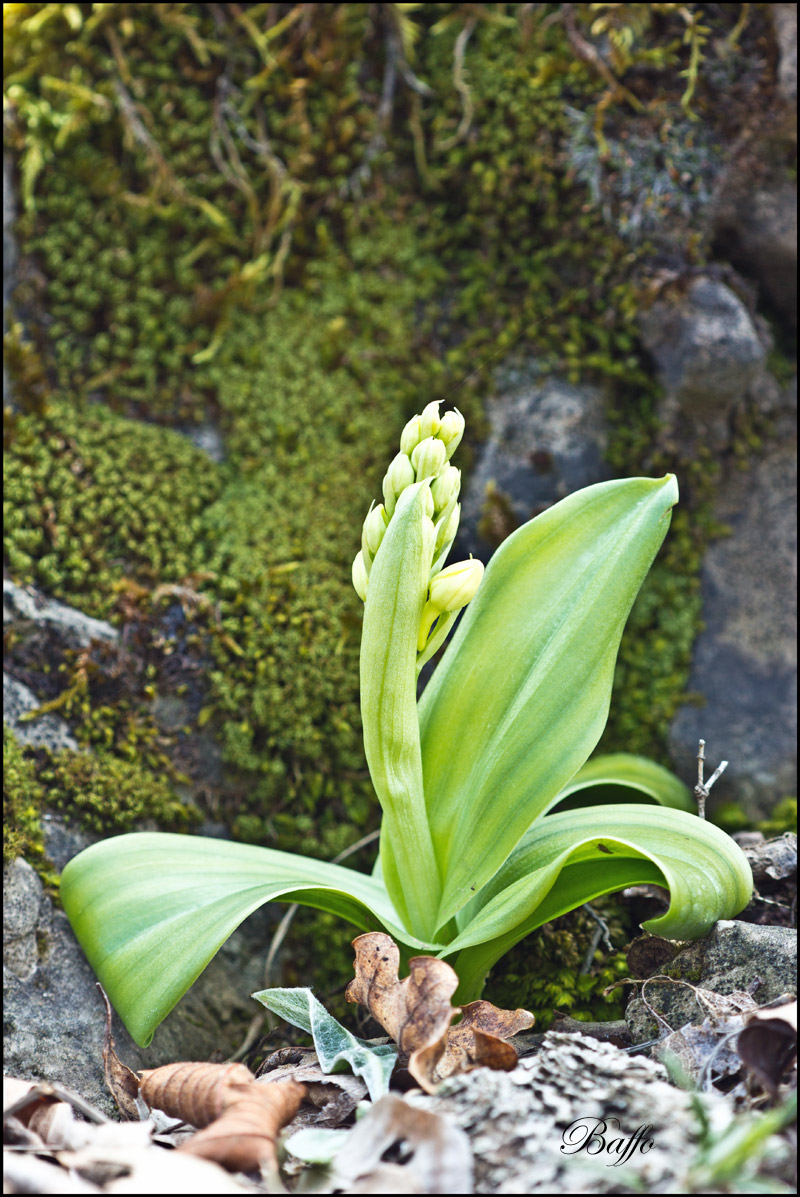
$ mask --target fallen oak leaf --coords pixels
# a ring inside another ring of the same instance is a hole
[[[269,1085],[258,1085],[249,1070],[242,1064],[179,1063],[142,1072],[141,1094],[147,1104],[199,1127],[198,1134],[175,1149],[219,1163],[235,1171],[247,1171],[261,1167],[277,1171],[276,1139],[279,1132],[295,1115],[305,1092],[304,1086],[290,1079]]]
[[[445,1077],[481,1066],[510,1071],[517,1064],[517,1051],[506,1040],[533,1025],[534,1016],[525,1010],[504,1011],[483,1000],[467,1004],[463,1009],[451,1006],[450,999],[458,986],[458,978],[451,966],[434,957],[414,957],[409,962],[410,976],[399,981],[399,949],[386,933],[372,932],[354,939],[356,978],[346,987],[346,1000],[362,1003],[408,1055],[408,1070],[423,1090],[431,1094]],[[456,1026],[450,1025],[459,1011],[464,1016]]]
[[[476,1067],[484,1066],[497,1070],[509,1071],[516,1067],[518,1056],[514,1045],[506,1041],[534,1025],[534,1016],[524,1009],[504,1010],[483,999],[463,1005],[461,1021],[447,1030],[445,1051],[436,1068],[436,1073],[439,1079]]]
[[[399,978],[400,953],[397,946],[387,933],[371,932],[359,936],[351,942],[356,954],[354,966],[356,976],[348,985],[344,995],[347,1001],[362,1004],[397,1043],[401,1051],[411,1055],[418,1049],[442,1037],[460,1008],[451,1006],[450,1000],[458,985],[458,976],[449,964],[434,957],[424,956],[412,957],[409,962],[410,975],[401,982]]]

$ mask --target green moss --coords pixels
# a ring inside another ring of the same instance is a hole
[[[118,834],[129,831],[144,821],[153,821],[163,830],[186,831],[199,823],[199,813],[178,800],[167,780],[156,776],[133,761],[125,761],[103,752],[86,753],[66,750],[39,764],[37,779],[42,791],[42,801],[48,807],[68,815],[71,820],[87,830],[102,834]]]
[[[7,863],[19,856],[24,856],[32,864],[42,866],[45,861],[43,836],[40,819],[42,792],[32,760],[27,756],[11,730],[3,725],[3,786],[4,790],[3,845],[3,860]]]
[[[797,832],[797,799],[793,797],[786,797],[777,804],[768,818],[757,824],[757,828],[767,837],[782,835],[786,832]]]
[[[86,753],[67,750],[51,755],[46,750],[23,747],[4,724],[4,862],[23,855],[37,870],[49,885],[56,884],[56,876],[45,855],[41,816],[43,810],[57,811],[69,816],[72,822],[90,831],[102,834],[120,834],[148,820],[165,830],[184,831],[198,825],[199,812],[179,801],[168,782],[135,762],[122,760],[106,752]]]
[[[602,991],[628,974],[624,951],[609,951],[602,943],[597,946],[590,969],[583,973],[584,958],[596,932],[597,924],[585,910],[580,909],[553,921],[534,932],[512,949],[489,974],[485,990],[486,997],[501,1008],[524,1008],[536,1016],[536,1031],[544,1031],[552,1024],[556,1009],[580,1020],[610,1021],[624,1017],[625,989],[615,989],[605,996]],[[612,943],[625,944],[632,932],[626,910],[611,896],[591,904],[608,925]]]
[[[124,578],[150,584],[181,580],[197,565],[198,516],[220,490],[215,464],[178,434],[119,417],[98,404],[78,409],[61,399],[51,399],[45,413],[19,416],[8,452],[4,455],[4,543],[6,560],[17,582],[38,586],[95,616],[111,615],[118,583]]]
[[[752,821],[740,805],[734,802],[725,802],[714,808],[713,822],[730,835],[752,828]]]

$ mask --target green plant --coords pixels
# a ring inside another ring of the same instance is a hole
[[[383,483],[385,504],[369,510],[352,573],[356,590],[365,601],[361,651],[361,704],[367,762],[383,812],[379,861],[371,877],[340,866],[256,846],[153,833],[123,835],[92,846],[69,863],[62,876],[62,901],[78,938],[134,1038],[143,1045],[236,926],[261,903],[280,898],[328,910],[367,930],[386,929],[405,950],[450,957],[460,979],[457,1002],[477,997],[491,965],[533,928],[604,893],[643,881],[666,885],[673,895],[669,911],[646,927],[684,940],[704,934],[716,919],[738,913],[753,888],[749,867],[739,848],[718,829],[690,814],[688,789],[660,766],[622,753],[585,764],[605,725],[619,639],[632,602],[666,533],[677,492],[676,478],[615,480],[580,490],[517,530],[497,551],[483,577],[476,561],[443,568],[458,525],[460,473],[449,461],[463,434],[464,419],[455,411],[440,417],[436,401],[408,423]],[[441,645],[477,589],[457,633],[417,704],[417,673]],[[657,806],[619,804],[619,789],[651,798]],[[553,813],[553,806],[568,798],[574,808]],[[606,802],[582,807],[594,792]]]

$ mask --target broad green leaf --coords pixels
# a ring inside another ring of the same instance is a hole
[[[430,571],[433,525],[424,512],[428,482],[409,485],[400,496],[371,568],[365,604],[360,661],[361,705],[365,752],[372,780],[383,811],[381,834],[381,859],[385,887],[406,926],[417,934],[431,934],[440,893],[438,872],[425,805],[416,700],[416,672],[417,640]]]
[[[310,988],[273,988],[254,993],[252,997],[285,1020],[311,1034],[321,1069],[326,1073],[341,1071],[344,1064],[356,1075],[363,1078],[372,1101],[378,1101],[389,1089],[389,1081],[397,1059],[397,1049],[390,1044],[370,1044],[356,1037],[331,1016],[313,994]]]
[[[585,805],[597,805],[600,801],[607,802],[641,801],[642,795],[664,806],[694,812],[695,805],[691,791],[678,777],[666,768],[644,757],[627,753],[602,754],[587,762],[557,796],[552,806],[578,796]],[[578,804],[573,800],[571,807]]]
[[[532,823],[543,813],[584,763],[600,737],[606,721],[619,641],[631,606],[669,526],[670,511],[678,496],[676,480],[671,474],[660,480],[639,478],[601,483],[573,494],[522,527],[500,546],[419,704],[422,759],[427,807],[443,888],[437,926],[443,926],[497,870]]]
[[[644,924],[646,929],[672,939],[692,939],[706,934],[718,919],[731,918],[747,904],[752,890],[752,871],[741,849],[719,827],[679,810],[626,804],[584,808],[547,815],[533,826],[497,874],[462,914],[463,929],[441,954],[448,956],[461,951],[454,965],[462,981],[482,969],[481,974],[530,931],[601,894],[648,881],[665,886],[671,894],[668,912]],[[465,1000],[460,987],[458,1000]]]
[[[344,867],[265,848],[209,838],[156,833],[136,833],[108,839],[85,850],[66,865],[61,878],[62,902],[76,936],[110,998],[136,1042],[146,1047],[158,1026],[242,920],[266,902],[279,898],[329,911],[365,930],[384,929],[400,942],[427,952],[432,947],[405,932],[381,882]]]

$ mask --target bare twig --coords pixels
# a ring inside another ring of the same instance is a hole
[[[727,767],[729,762],[723,760],[706,783],[704,780],[705,740],[699,739],[697,760],[698,770],[698,779],[694,791],[698,804],[698,815],[701,819],[705,819],[705,804],[712,787]]]
[[[476,18],[471,18],[464,26],[457,37],[454,50],[453,78],[455,87],[462,99],[462,116],[456,131],[449,137],[435,145],[436,152],[447,152],[465,138],[471,125],[474,109],[471,92],[464,78],[463,70],[466,45],[476,25]]]
[[[592,966],[594,955],[602,939],[608,951],[613,953],[614,949],[610,936],[610,932],[606,921],[587,903],[582,907],[597,924],[580,971],[581,976],[587,974]]]

